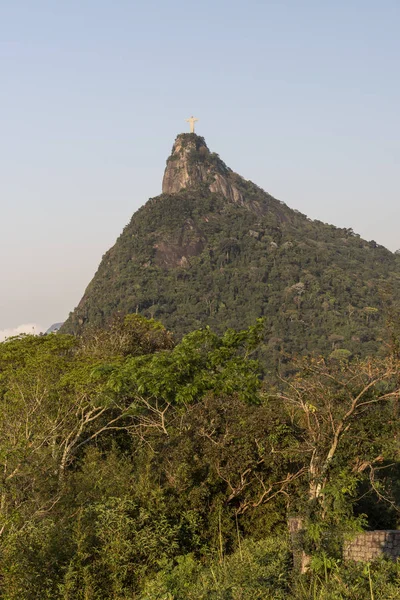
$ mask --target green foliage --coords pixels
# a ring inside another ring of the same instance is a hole
[[[340,360],[346,360],[350,358],[351,357],[351,353],[349,350],[337,348],[331,352],[329,356],[331,359]]]
[[[352,600],[400,598],[399,564],[380,561],[370,565],[342,563],[342,542],[364,528],[399,528],[400,480],[399,430],[400,360],[398,297],[400,258],[373,242],[365,242],[352,232],[307,219],[232,172],[195,134],[179,136],[194,183],[190,189],[152,199],[136,213],[112,249],[107,252],[82,301],[63,328],[66,334],[14,338],[0,344],[0,600],[270,600],[289,599]],[[290,532],[296,561],[304,550],[310,557],[310,570],[301,577],[294,567],[287,532],[288,515],[299,528]],[[225,178],[232,200],[208,190],[216,174]]]
[[[371,585],[376,597],[395,598],[398,573],[394,565],[382,562],[365,573],[360,566],[341,564],[342,540],[364,527],[398,528],[399,483],[398,410],[400,361],[394,343],[391,355],[367,360],[310,359],[297,361],[295,374],[279,383],[261,378],[255,356],[262,342],[263,320],[241,332],[230,328],[220,336],[207,327],[187,334],[177,344],[159,322],[134,315],[114,320],[105,331],[93,329],[80,338],[60,334],[40,337],[26,336],[0,343],[0,599],[5,600],[119,600],[214,599],[227,600],[297,598],[364,598]],[[300,578],[294,572],[287,537],[287,515],[299,513],[304,524],[303,546],[312,556],[310,573]],[[331,345],[341,341],[331,336]]]
[[[75,550],[65,572],[64,581],[60,586],[63,599],[86,598],[89,593],[92,598],[107,598],[119,600],[127,597],[127,592],[138,588],[147,573],[174,556],[178,548],[177,537],[177,527],[171,526],[165,516],[154,508],[146,509],[135,504],[131,499],[120,497],[110,499],[103,503],[94,504],[80,513],[72,539],[75,544]]]
[[[1,574],[0,597],[9,600],[33,600],[40,598],[51,600],[58,597],[58,584],[60,577],[60,564],[67,560],[70,549],[70,542],[68,538],[64,539],[60,536],[56,519],[49,516],[45,519],[37,519],[33,522],[28,522],[22,530],[14,531],[1,541]]]
[[[316,564],[316,570],[311,571],[307,576],[293,583],[292,592],[288,597],[298,600],[308,600],[312,599],[319,600],[398,600],[400,596],[400,567],[399,563],[383,560],[368,564],[350,562],[341,564],[325,557]]]
[[[153,319],[149,319],[137,314],[131,314],[124,316],[117,314],[111,320],[106,329],[98,329],[88,328],[83,336],[81,346],[81,352],[86,353],[92,356],[98,355],[102,358],[118,356],[140,356],[153,353],[160,350],[172,348],[174,344],[171,336],[161,324]]]
[[[231,328],[246,328],[261,317],[265,318],[264,342],[259,351],[265,370],[270,374],[277,368],[284,373],[290,370],[289,361],[292,356],[313,353],[328,356],[332,351],[334,357],[371,355],[380,351],[380,339],[386,336],[385,323],[399,291],[399,258],[374,242],[366,242],[349,229],[341,229],[310,219],[275,199],[250,182],[246,182],[227,168],[218,157],[207,152],[202,139],[192,133],[180,137],[183,144],[197,142],[190,158],[190,168],[203,168],[205,163],[211,174],[222,173],[244,198],[243,202],[231,202],[219,194],[210,192],[205,183],[170,196],[164,195],[152,199],[135,214],[113,247],[105,255],[81,302],[62,329],[66,332],[76,333],[104,326],[114,314],[138,313],[159,320],[179,337],[207,325],[220,334]]]
[[[112,388],[130,394],[134,388],[138,394],[156,398],[167,403],[180,404],[190,403],[202,397],[211,389],[216,395],[237,393],[243,399],[254,400],[260,384],[258,362],[247,359],[246,354],[254,343],[257,329],[253,327],[245,332],[228,331],[221,339],[208,328],[189,334],[172,350],[160,352],[155,354],[129,358],[121,368],[117,368],[110,377],[109,384]]]
[[[188,555],[178,558],[176,566],[172,566],[158,573],[157,578],[147,583],[140,600],[166,600],[170,598],[177,600],[277,600],[287,598],[289,580],[290,576],[290,553],[285,539],[268,538],[262,541],[256,542],[249,540],[242,544],[239,550],[219,563],[215,561],[205,566],[196,561],[192,555]]]

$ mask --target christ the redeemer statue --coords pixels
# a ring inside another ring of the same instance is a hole
[[[190,131],[191,133],[195,133],[195,123],[196,121],[197,123],[198,119],[192,116],[188,119],[186,119],[186,122],[190,123]]]

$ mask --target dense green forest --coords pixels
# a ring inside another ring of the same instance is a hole
[[[342,542],[362,529],[399,528],[399,436],[400,350],[393,326],[373,359],[330,351],[326,358],[300,357],[292,366],[292,376],[261,377],[260,348],[265,342],[265,322],[258,320],[245,330],[202,328],[177,339],[158,322],[135,314],[114,319],[106,329],[87,328],[81,337],[59,334],[14,338],[0,344],[0,456],[1,478],[0,523],[0,597],[4,600],[168,600],[391,599],[400,598],[400,569],[396,563],[384,560],[370,565],[342,562]],[[305,523],[304,550],[311,558],[309,571],[301,576],[294,568],[287,523],[290,516],[300,516]],[[392,264],[385,250],[370,250],[384,269]],[[359,240],[349,235],[347,249],[356,256]],[[372,306],[367,288],[360,297]],[[307,314],[306,306],[299,304],[294,310]]]
[[[309,219],[234,173],[214,154],[210,153],[203,139],[193,134],[179,136],[167,164],[166,176],[170,187],[186,176],[186,186],[175,193],[166,193],[150,200],[136,212],[114,246],[105,255],[81,302],[63,327],[64,333],[79,333],[88,327],[105,325],[113,315],[135,312],[160,321],[179,337],[206,325],[221,334],[229,327],[244,328],[253,324],[257,318],[265,317],[265,344],[259,349],[266,369],[272,370],[284,364],[294,355],[333,353],[361,357],[379,352],[385,327],[385,318],[400,290],[400,257],[372,241],[364,241],[350,229],[342,229]]]
[[[362,530],[400,529],[400,448],[399,443],[400,353],[397,302],[400,284],[400,257],[346,229],[339,229],[305,217],[231,171],[198,135],[178,135],[164,175],[163,194],[142,206],[104,257],[82,300],[58,334],[16,337],[0,344],[0,456],[1,480],[0,515],[0,600],[317,600],[400,599],[400,565],[385,559],[367,565],[343,560],[343,546]],[[292,523],[297,522],[301,532],[293,536]]]

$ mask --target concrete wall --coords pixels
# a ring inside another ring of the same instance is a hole
[[[345,560],[350,560],[367,562],[385,556],[395,559],[400,558],[400,530],[377,530],[379,531],[364,532],[346,544],[343,554]]]

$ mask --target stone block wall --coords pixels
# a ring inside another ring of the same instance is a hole
[[[349,542],[345,546],[343,554],[345,560],[350,560],[368,562],[385,556],[395,560],[400,558],[400,530],[378,530],[376,531],[364,532]]]

